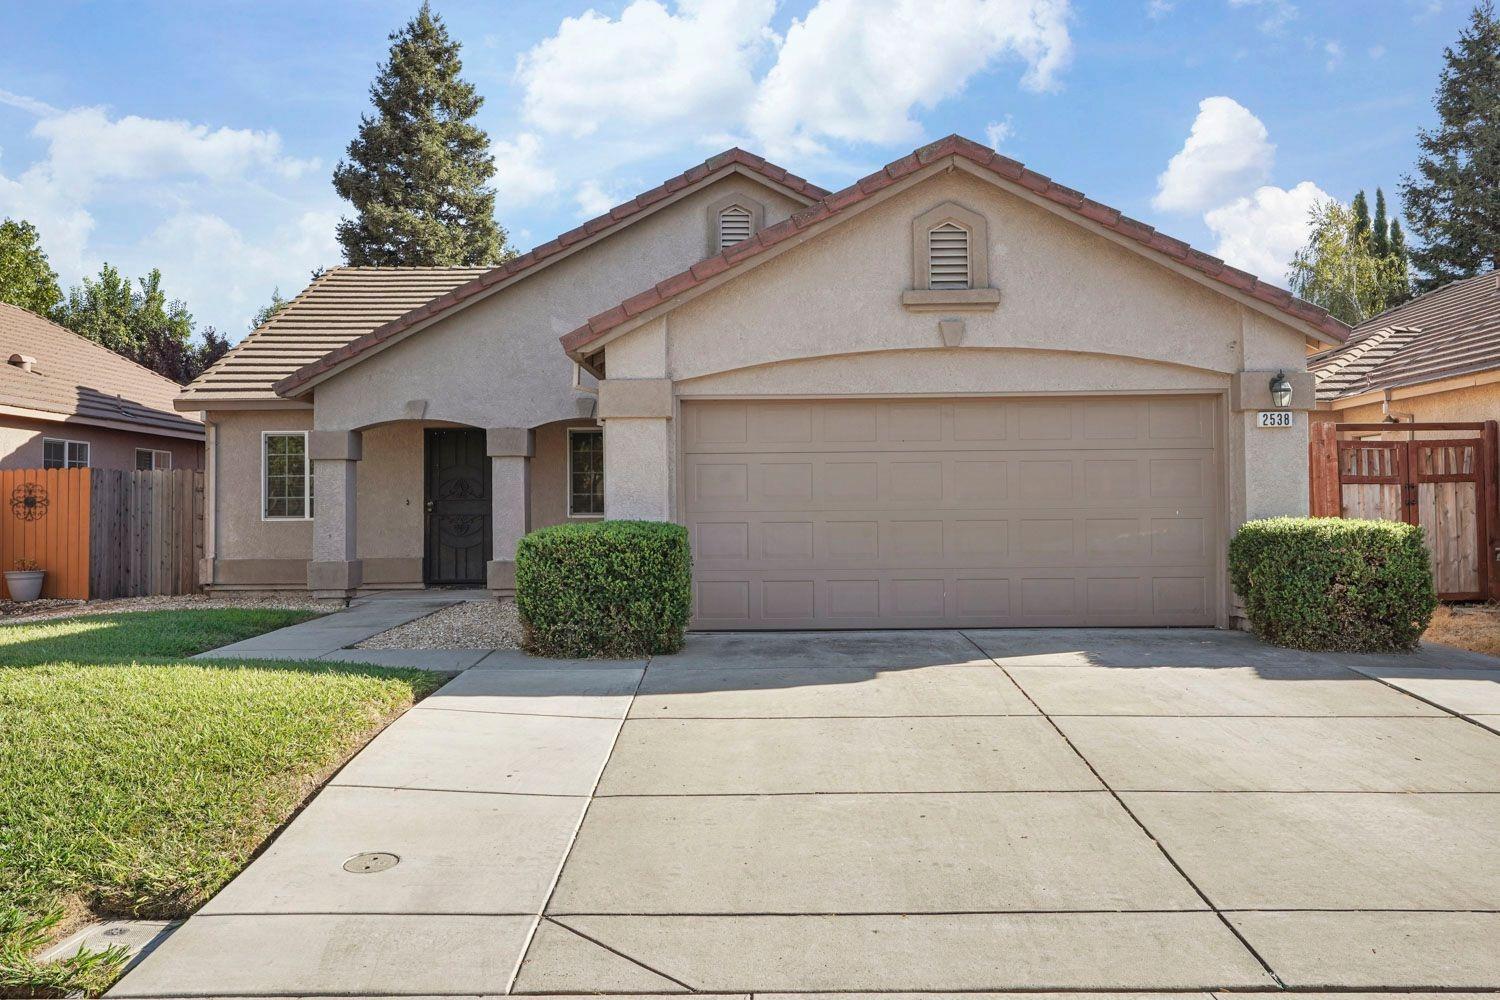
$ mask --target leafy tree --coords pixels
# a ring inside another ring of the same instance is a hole
[[[209,366],[225,354],[230,346],[228,339],[211,327],[205,327],[200,333],[202,342],[198,344],[176,338],[169,329],[160,326],[147,329],[141,356],[133,359],[181,385],[196,379]]]
[[[370,90],[375,114],[362,116],[359,131],[333,175],[334,188],[355,207],[357,217],[340,221],[337,234],[349,265],[468,265],[496,263],[506,258],[506,235],[494,219],[494,191],[486,183],[495,173],[487,135],[471,121],[483,103],[472,85],[460,78],[459,46],[425,0],[416,16],[391,38],[390,52]]]
[[[1347,206],[1330,198],[1315,205],[1309,213],[1309,240],[1295,255],[1287,277],[1293,293],[1324,308],[1344,322],[1354,325],[1409,298],[1406,259],[1393,251],[1382,255],[1374,252],[1374,234],[1369,219],[1361,219],[1354,206]]]
[[[155,269],[137,282],[137,289],[112,266],[105,263],[96,278],[84,277],[81,284],[70,289],[65,300],[54,311],[54,319],[74,332],[180,383],[188,382],[228,349],[228,341],[211,328],[203,330],[203,344],[193,344],[194,323],[191,315],[181,300],[168,300],[162,286],[161,272]]]
[[[58,278],[40,244],[37,228],[27,221],[7,218],[0,222],[0,300],[46,316],[63,299]]]
[[[1500,24],[1491,1],[1477,4],[1456,46],[1444,49],[1445,64],[1434,101],[1440,122],[1436,128],[1417,132],[1422,153],[1414,175],[1405,177],[1402,188],[1406,218],[1422,245],[1412,251],[1412,259],[1420,273],[1418,287],[1423,291],[1500,266]]]
[[[259,328],[286,307],[289,301],[281,296],[278,287],[273,289],[271,301],[255,313],[250,325],[252,331]]]

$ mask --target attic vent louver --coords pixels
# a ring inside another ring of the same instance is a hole
[[[738,205],[731,205],[720,211],[718,218],[719,250],[721,251],[750,238],[752,234],[752,213],[748,209]]]
[[[934,289],[966,289],[970,287],[969,249],[969,232],[961,226],[948,221],[928,231],[929,288]]]
[[[36,358],[18,353],[10,355],[7,363],[25,372],[29,373],[33,372]]]

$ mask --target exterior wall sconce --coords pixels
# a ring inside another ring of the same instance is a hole
[[[1274,406],[1278,408],[1287,408],[1292,404],[1293,387],[1286,377],[1284,371],[1278,371],[1269,384],[1271,398]]]

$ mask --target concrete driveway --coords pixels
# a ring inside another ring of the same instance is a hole
[[[1093,630],[694,635],[685,653],[644,663],[551,662],[493,653],[401,719],[353,760],[260,858],[115,988],[116,996],[867,992],[932,991],[1492,990],[1500,987],[1500,661],[1434,648],[1409,658],[1314,655],[1275,650],[1237,632]],[[384,871],[345,871],[361,852],[388,852],[400,861]]]

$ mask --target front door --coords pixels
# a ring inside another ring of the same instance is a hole
[[[424,581],[433,585],[483,585],[486,577],[486,565],[491,549],[491,465],[486,453],[485,431],[473,428],[428,429],[425,433],[425,540]]]

